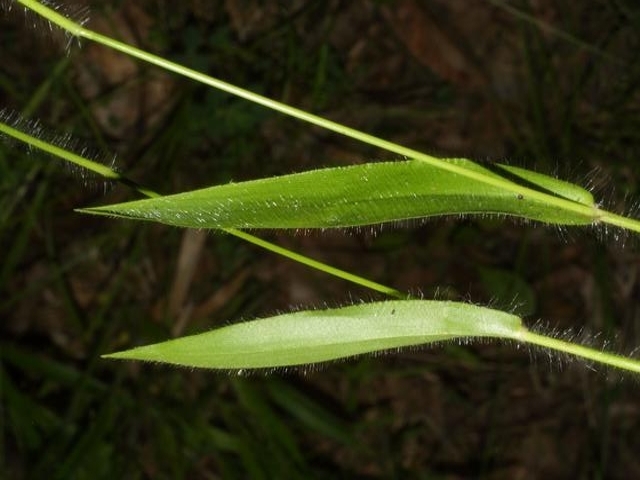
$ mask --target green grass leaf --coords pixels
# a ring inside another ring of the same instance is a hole
[[[498,310],[458,302],[422,300],[397,300],[366,303],[334,309],[300,311],[226,326],[204,333],[105,355],[104,358],[150,361],[192,367],[216,369],[260,369],[307,365],[352,357],[358,355],[459,339],[466,340],[483,337],[510,340],[578,357],[593,362],[640,374],[640,360],[594,349],[531,331],[524,327],[519,316]]]
[[[589,192],[575,185],[527,170],[507,167],[509,175],[525,184],[517,183],[469,160],[452,158],[449,163],[471,174],[474,178],[419,161],[384,162],[314,170],[295,174],[237,183],[233,183],[167,196],[87,209],[82,212],[153,221],[182,227],[203,228],[323,228],[356,226],[406,220],[441,215],[480,214],[502,214],[554,224],[573,225],[589,225],[597,219],[597,209]]]
[[[336,309],[301,311],[230,325],[207,332],[108,355],[104,357],[161,362],[192,367],[219,369],[245,369],[293,366],[329,361],[384,350],[468,337],[516,337],[522,327],[520,318],[508,313],[468,304],[445,301],[406,300],[366,303]]]

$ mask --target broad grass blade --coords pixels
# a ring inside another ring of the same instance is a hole
[[[595,209],[592,195],[580,187],[540,174],[510,167],[509,174],[512,178],[506,178],[484,167],[464,159],[447,160],[473,174],[472,178],[418,161],[383,162],[315,170],[294,174],[244,182],[228,184],[167,196],[81,210],[90,213],[153,221],[181,227],[204,228],[229,228],[304,229],[361,226],[443,215],[508,215],[552,224],[573,225],[588,225],[594,221]]]
[[[469,304],[445,301],[407,300],[366,303],[335,309],[300,311],[227,326],[204,333],[137,348],[104,356],[110,358],[150,361],[213,369],[250,369],[283,367],[319,363],[373,352],[462,338],[485,337],[517,338],[523,328],[519,317],[504,312]]]

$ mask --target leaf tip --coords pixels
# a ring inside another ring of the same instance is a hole
[[[91,207],[77,208],[73,211],[77,213],[86,214],[100,216],[105,216],[117,218],[125,218],[129,216],[115,211],[108,206],[99,206],[97,207]]]
[[[127,359],[126,351],[122,352],[114,352],[100,355],[100,358],[105,359]]]

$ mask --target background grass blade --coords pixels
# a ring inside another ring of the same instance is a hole
[[[158,198],[81,210],[88,213],[104,214],[158,222],[183,227],[206,228],[320,228],[358,226],[442,215],[477,214],[505,214],[554,224],[587,225],[596,221],[593,198],[589,192],[576,186],[536,173],[518,169],[517,177],[546,190],[533,198],[527,193],[530,189],[506,179],[479,165],[464,159],[455,159],[448,162],[509,185],[509,189],[495,186],[416,161],[370,163],[361,165],[324,169],[239,183],[234,183]],[[571,202],[566,201],[569,193]]]

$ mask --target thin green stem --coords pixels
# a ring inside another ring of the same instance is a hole
[[[120,180],[120,175],[109,167],[98,163],[78,155],[58,146],[51,144],[44,140],[39,139],[12,127],[0,121],[0,132],[8,135],[30,146],[41,150],[56,157],[62,158],[70,162],[94,172],[106,178],[114,180]]]
[[[372,281],[367,280],[363,278],[314,260],[253,236],[241,230],[233,229],[225,229],[224,231],[238,237],[246,240],[256,245],[293,260],[351,282],[362,286],[399,299],[410,299],[410,295]]]
[[[612,212],[601,210],[599,210],[600,217],[599,222],[607,224],[629,230],[638,232],[638,226],[640,222],[638,220],[616,214]]]
[[[516,339],[520,341],[569,354],[602,364],[637,373],[640,373],[640,360],[622,356],[608,352],[602,351],[554,338],[535,333],[525,329],[521,329]]]
[[[447,171],[513,192],[517,196],[522,195],[592,219],[609,223],[616,220],[615,216],[605,215],[597,207],[554,196],[516,184],[506,179],[488,175],[468,169],[449,161],[443,160],[343,125],[257,94],[207,75],[85,28],[35,0],[19,0],[17,1],[72,34],[101,44],[164,69],[287,115],[342,135],[405,157],[424,162]],[[623,227],[640,233],[640,220],[626,219]],[[612,225],[621,226],[619,222]]]
[[[23,132],[0,121],[0,132],[10,136],[32,147],[43,151],[55,157],[63,159],[112,180],[121,182],[133,188],[144,195],[153,199],[162,196],[151,190],[139,185],[107,166],[81,156]],[[339,269],[294,252],[240,230],[229,228],[221,230],[231,235],[249,242],[257,246],[313,268],[345,280],[398,299],[407,299],[408,295],[392,288]]]

